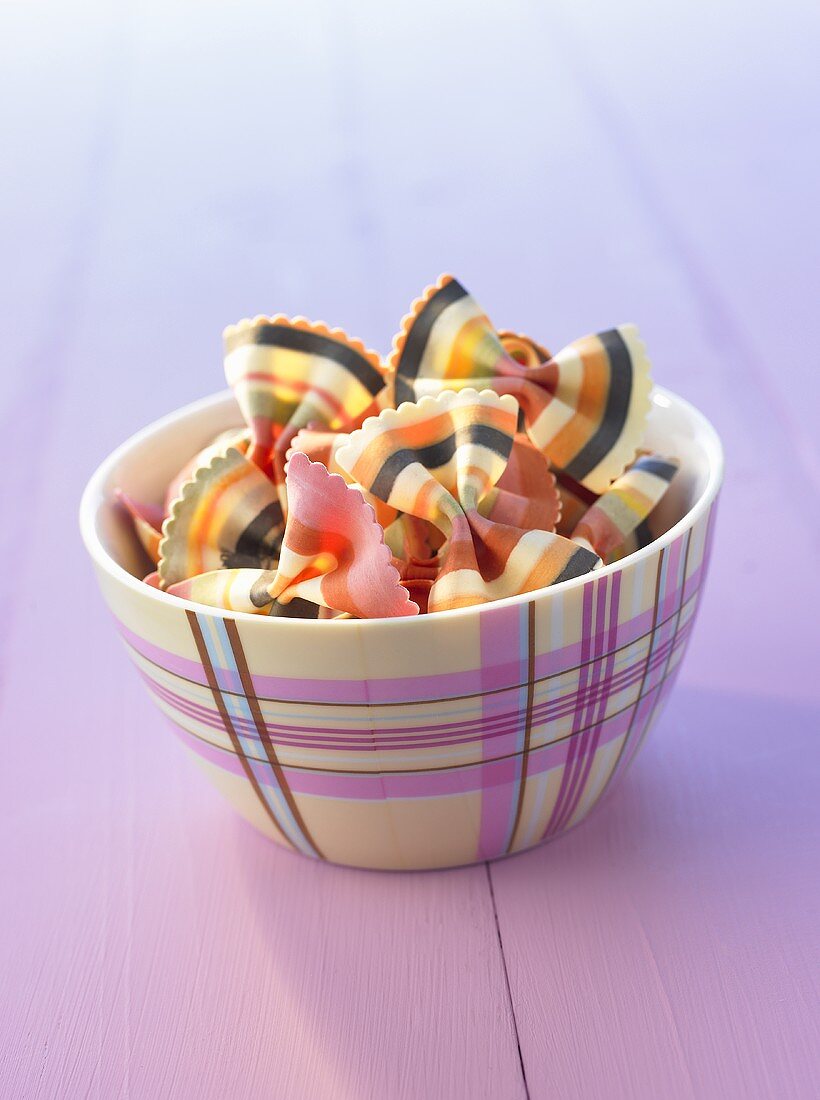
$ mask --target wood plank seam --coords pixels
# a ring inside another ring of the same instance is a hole
[[[485,861],[485,867],[489,891],[502,965],[510,1013],[512,1021],[523,1085],[526,1100],[530,1100],[530,1095],[520,1040],[518,1026],[511,989],[506,959],[500,927],[491,870],[489,861]]]

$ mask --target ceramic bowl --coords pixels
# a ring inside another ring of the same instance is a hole
[[[673,687],[694,623],[707,563],[723,463],[720,441],[708,421],[686,401],[658,387],[654,392],[645,445],[679,457],[682,468],[658,511],[663,535],[649,546],[594,574],[493,604],[401,620],[325,621],[259,617],[187,603],[140,582],[149,567],[114,497],[116,486],[142,500],[159,503],[172,474],[219,431],[242,423],[233,397],[226,392],[190,405],[143,429],[107,458],[90,480],[81,503],[81,530],[120,636],[159,707],[202,770],[243,817],[276,843],[311,858],[368,868],[399,869],[438,868],[497,858],[555,837],[582,820],[628,769]]]

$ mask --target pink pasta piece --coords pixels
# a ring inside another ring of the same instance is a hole
[[[289,613],[289,607],[303,603],[360,618],[398,617],[418,614],[418,608],[402,584],[372,509],[357,490],[350,488],[339,475],[331,474],[319,463],[312,463],[304,453],[295,453],[289,461],[286,472],[289,512],[276,570],[221,569],[194,576],[168,588],[171,593],[198,602],[240,611],[268,614]]]
[[[288,459],[296,452],[305,453],[313,462],[321,462],[330,472],[342,476],[348,484],[362,492],[364,499],[373,507],[378,523],[386,529],[397,517],[396,510],[366,491],[352,480],[346,471],[342,469],[336,461],[336,453],[349,439],[349,433],[333,432],[315,425],[311,425],[298,431],[287,454]]]

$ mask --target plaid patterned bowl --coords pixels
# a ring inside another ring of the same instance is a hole
[[[173,729],[214,784],[243,816],[273,841],[309,857],[369,868],[414,869],[452,866],[504,856],[553,837],[581,821],[630,765],[673,685],[693,626],[707,562],[723,462],[720,441],[707,419],[682,399],[656,388],[646,444],[681,458],[682,468],[661,506],[662,537],[624,560],[587,577],[494,604],[403,620],[309,621],[227,613],[173,598],[138,581],[148,566],[114,500],[117,485],[139,499],[159,501],[172,474],[218,431],[241,423],[233,398],[226,393],[190,405],[138,433],[105,461],[87,485],[81,507],[81,529],[102,589],[128,653]]]

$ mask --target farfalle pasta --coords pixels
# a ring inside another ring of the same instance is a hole
[[[358,425],[368,413],[380,411],[379,398],[385,390],[386,381],[379,356],[340,330],[299,318],[280,315],[243,320],[223,331],[225,376],[235,395],[251,434],[250,459],[265,472],[271,474],[279,489],[283,510],[288,508],[283,479],[286,456],[296,432],[314,422],[334,431],[345,431]]]
[[[521,528],[491,520],[480,513],[479,505],[500,478],[508,462],[516,432],[518,407],[512,396],[466,389],[446,392],[383,413],[352,433],[348,444],[337,451],[337,462],[371,493],[402,511],[429,521],[441,531],[446,540],[439,554],[439,571],[429,590],[428,607],[430,612],[474,605],[529,591],[585,573],[601,563],[595,554],[553,533]]]
[[[190,459],[171,480],[166,490],[162,506],[138,500],[121,490],[117,490],[117,498],[129,514],[138,538],[153,564],[159,563],[163,523],[184,486],[202,466],[207,466],[212,458],[224,454],[230,446],[245,454],[249,444],[249,436],[245,429],[230,429],[218,434],[214,440]]]
[[[305,454],[297,453],[289,460],[286,475],[289,509],[276,569],[226,568],[200,573],[168,587],[171,594],[235,611],[272,614],[297,602],[323,608],[357,617],[386,617],[415,615],[418,609],[401,583],[373,511],[358,491],[349,487],[339,475],[330,474],[322,464],[310,462]]]
[[[649,402],[649,364],[635,325],[624,325],[575,341],[554,355],[530,336],[494,328],[476,302],[454,278],[444,275],[412,304],[387,362],[339,329],[281,315],[241,321],[224,332],[225,372],[245,425],[222,432],[181,466],[156,504],[117,493],[147,558],[145,583],[173,596],[235,612],[311,619],[402,617],[465,608],[532,591],[585,575],[638,549],[659,533],[666,510],[656,510],[677,470],[677,460],[641,450]]]
[[[526,529],[554,531],[561,514],[561,501],[554,474],[550,471],[549,464],[541,452],[535,448],[526,435],[517,434],[514,439],[507,466],[496,484],[481,501],[480,512],[488,519]]]
[[[207,466],[212,458],[226,453],[230,447],[243,454],[247,454],[250,444],[250,434],[247,428],[241,429],[229,429],[220,433],[205,447],[191,458],[178,472],[167,487],[164,503],[164,514],[169,515],[173,504],[180,494],[184,485],[192,478],[200,467]]]
[[[448,275],[429,287],[405,317],[391,357],[396,403],[461,388],[485,388],[514,396],[520,406],[527,434],[535,446],[554,464],[594,492],[603,492],[633,458],[642,436],[649,407],[650,378],[648,360],[635,325],[625,325],[577,340],[543,362],[536,362],[541,348],[525,338],[509,337],[509,352],[482,309],[461,284]]]
[[[229,448],[225,454],[219,453],[195,471],[193,478],[184,485],[163,526],[158,572],[164,588],[212,570],[254,567],[269,569],[278,559],[285,524],[276,487],[247,456],[235,448]]]
[[[300,430],[293,439],[287,458],[297,452],[302,452],[315,462],[321,462],[330,472],[339,474],[354,488],[359,489],[367,502],[373,507],[378,522],[386,529],[397,517],[396,510],[365,491],[351,479],[347,472],[340,467],[336,460],[336,451],[349,440],[349,434],[332,431],[310,425]]]
[[[635,534],[664,495],[678,468],[677,460],[646,453],[640,457],[585,512],[574,528],[572,539],[580,545],[586,546],[607,562]]]

